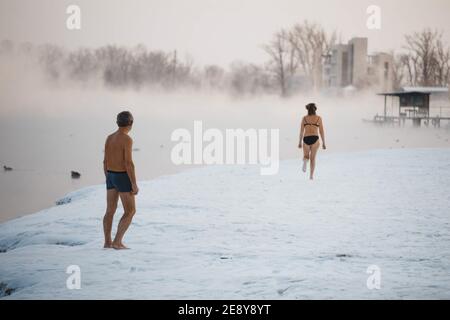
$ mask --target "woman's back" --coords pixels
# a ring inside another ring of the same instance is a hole
[[[309,136],[313,135],[318,136],[318,133],[321,122],[321,120],[320,116],[316,115],[308,115],[303,118],[303,124],[305,129],[305,133],[304,136]]]

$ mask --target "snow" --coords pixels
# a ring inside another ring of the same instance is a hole
[[[102,218],[105,208],[105,185],[94,186],[69,194],[60,205],[0,225],[0,295],[5,299],[339,299],[446,299],[450,298],[450,149],[392,149],[342,153],[319,152],[316,180],[312,181],[301,170],[301,160],[282,161],[278,176],[260,176],[258,166],[217,166],[198,168],[140,183],[140,193],[137,199],[137,214],[124,240],[133,250],[118,251],[103,249]],[[77,264],[81,270],[81,290],[69,290],[66,286],[66,268]],[[369,290],[366,284],[368,276],[366,269],[372,265],[379,266],[381,273],[381,289]],[[116,220],[121,216],[118,210]]]

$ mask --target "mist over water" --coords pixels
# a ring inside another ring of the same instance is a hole
[[[280,159],[301,158],[301,152],[297,147],[301,117],[306,114],[305,105],[310,102],[315,102],[323,119],[328,150],[319,150],[317,176],[320,180],[321,153],[346,152],[379,148],[416,148],[449,147],[450,128],[445,121],[439,129],[431,127],[412,128],[409,122],[406,127],[382,127],[361,121],[383,112],[383,98],[369,92],[347,97],[325,97],[318,95],[299,95],[284,99],[274,95],[258,95],[239,98],[217,92],[194,91],[181,89],[173,92],[153,90],[111,89],[94,82],[85,84],[57,82],[49,83],[33,64],[17,63],[2,60],[0,64],[0,151],[0,164],[13,167],[14,171],[0,172],[0,222],[54,205],[55,201],[69,192],[85,186],[105,183],[102,168],[104,142],[107,135],[116,130],[115,118],[117,113],[124,110],[130,110],[136,119],[130,135],[134,138],[134,158],[138,180],[147,180],[162,175],[175,173],[191,166],[174,166],[170,159],[170,152],[175,143],[170,141],[171,132],[178,128],[186,128],[192,131],[194,120],[203,120],[203,128],[233,129],[237,128],[280,129]],[[73,180],[70,176],[71,169],[82,173],[80,180]],[[388,114],[397,114],[397,110],[391,108],[389,103]]]

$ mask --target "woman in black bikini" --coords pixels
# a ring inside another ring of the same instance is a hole
[[[311,103],[305,106],[308,111],[308,116],[303,117],[301,125],[300,136],[299,148],[303,148],[303,172],[306,172],[308,160],[310,160],[310,179],[313,180],[313,176],[315,168],[315,160],[317,152],[320,146],[318,131],[323,143],[323,147],[324,151],[326,148],[323,124],[320,116],[316,115],[317,108],[314,103]]]

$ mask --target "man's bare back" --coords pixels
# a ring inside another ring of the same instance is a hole
[[[122,172],[126,171],[125,155],[127,147],[130,148],[132,144],[132,139],[127,134],[117,131],[107,137],[105,145],[105,149],[106,169],[113,171]]]

